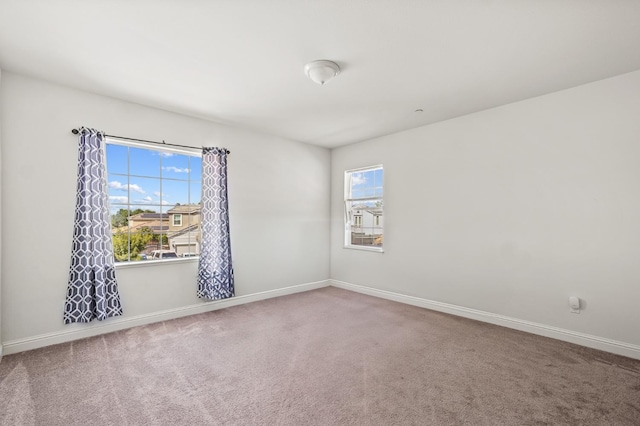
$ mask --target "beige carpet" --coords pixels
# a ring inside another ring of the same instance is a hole
[[[7,425],[402,425],[640,425],[640,361],[625,358],[533,335],[337,289],[322,289],[151,325],[4,357],[0,365],[0,424]]]

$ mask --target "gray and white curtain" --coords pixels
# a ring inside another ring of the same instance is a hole
[[[71,263],[64,314],[65,324],[76,322],[89,322],[95,318],[101,320],[123,314],[115,274],[113,247],[109,217],[104,138],[104,134],[93,129],[81,128],[79,135],[78,170],[76,204]]]
[[[198,297],[213,300],[224,299],[234,296],[234,277],[231,254],[230,241],[227,183],[227,150],[223,148],[203,148],[202,163],[202,200],[201,223],[201,246],[198,270]]]

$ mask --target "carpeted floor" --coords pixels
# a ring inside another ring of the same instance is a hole
[[[330,287],[137,328],[4,357],[0,365],[0,424],[5,425],[469,425],[640,425],[640,362],[563,342]]]

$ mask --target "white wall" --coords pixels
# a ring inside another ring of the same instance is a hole
[[[196,146],[223,146],[230,149],[229,166],[230,218],[237,296],[243,296],[326,280],[329,276],[329,208],[330,152],[325,149],[87,93],[4,71],[0,87],[3,153],[2,160],[2,340],[7,354],[10,346],[21,349],[51,343],[49,337],[115,322],[203,303],[196,295],[196,259],[186,263],[120,268],[117,273],[125,317],[83,325],[63,325],[62,316],[67,284],[75,197],[77,150],[77,137],[70,133],[72,128],[84,125],[97,128],[111,134],[153,140],[158,140]]]
[[[640,298],[640,71],[548,95],[341,148],[332,151],[332,210],[331,277],[335,280],[479,311],[519,320],[627,344],[639,350]],[[376,164],[384,164],[385,217],[384,254],[343,249],[343,171]],[[569,313],[568,297],[573,294],[583,299],[584,309],[579,315]]]
[[[3,355],[2,334],[2,191],[0,191],[0,361]],[[0,190],[2,187],[2,116],[0,113]],[[2,71],[0,68],[0,99],[2,95]]]

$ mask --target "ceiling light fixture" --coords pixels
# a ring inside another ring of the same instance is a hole
[[[314,82],[318,84],[323,85],[330,80],[336,76],[340,73],[340,67],[334,62],[327,60],[315,60],[305,65],[304,69],[307,76]]]

